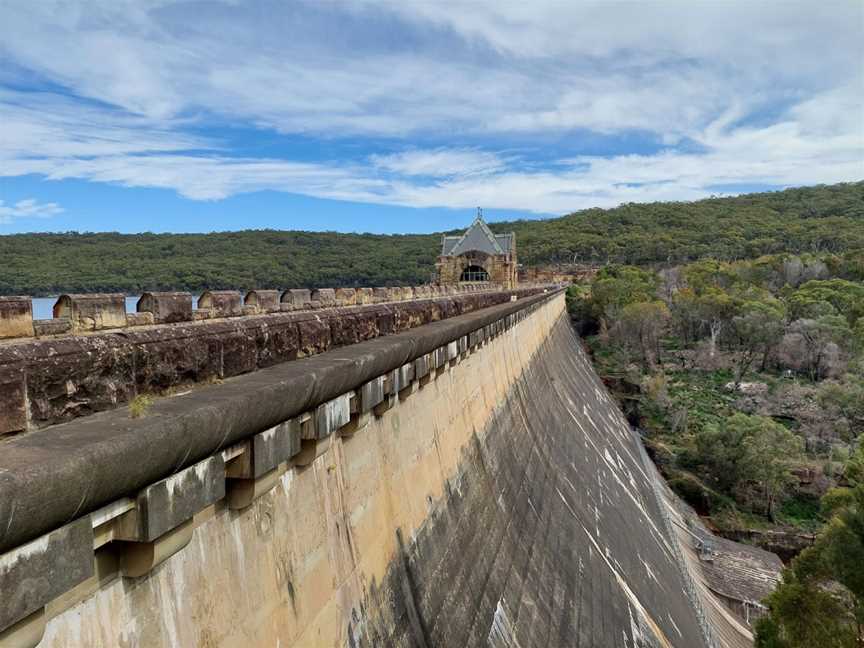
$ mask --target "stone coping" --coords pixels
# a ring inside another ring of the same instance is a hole
[[[0,344],[0,440],[5,435],[27,432],[117,407],[141,395],[163,395],[191,384],[221,380],[362,341],[401,331],[540,292],[545,288],[533,287],[506,291],[483,291],[442,297],[295,312],[282,311],[251,316],[189,321],[44,338],[11,340]],[[152,307],[162,320],[170,317],[171,308]],[[273,295],[255,294],[255,299],[265,302]],[[162,300],[163,304],[173,298],[169,295]]]
[[[135,492],[255,435],[271,430],[307,412],[311,414],[299,426],[300,437],[314,441],[334,431],[316,421],[316,409],[343,396],[356,409],[363,406],[353,391],[382,378],[386,395],[393,397],[405,387],[403,380],[418,380],[418,369],[440,368],[467,350],[515,324],[561,290],[527,297],[395,334],[265,369],[218,384],[210,384],[173,397],[157,399],[143,417],[131,418],[127,407],[105,412],[10,439],[0,455],[0,551],[6,551],[62,526],[66,522]],[[330,419],[342,422],[336,406],[331,406]],[[411,371],[399,372],[414,362]]]

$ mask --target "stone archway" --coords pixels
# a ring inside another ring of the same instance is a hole
[[[461,273],[459,281],[462,282],[489,282],[489,273],[480,265],[473,264],[467,266]]]

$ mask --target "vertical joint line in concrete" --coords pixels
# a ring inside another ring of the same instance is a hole
[[[400,584],[414,641],[419,648],[429,648],[428,632],[416,607],[416,586],[412,576],[409,559],[403,538],[401,528],[397,528],[396,533],[399,553],[402,563],[402,567],[400,575]]]

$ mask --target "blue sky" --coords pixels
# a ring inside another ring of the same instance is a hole
[[[797,2],[445,2],[346,0],[339,2],[188,2],[161,0],[67,2],[8,0],[0,5],[0,234],[31,231],[206,231],[263,228],[385,232],[430,232],[464,226],[480,205],[490,220],[555,216],[582,208],[659,200],[691,200],[715,194],[864,179],[864,5],[858,1]]]

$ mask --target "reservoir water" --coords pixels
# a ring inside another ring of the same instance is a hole
[[[33,319],[51,319],[53,316],[53,307],[57,300],[57,296],[53,297],[32,298]],[[125,299],[127,313],[136,313],[137,303],[140,296],[127,296]],[[193,294],[193,308],[197,308],[198,296]]]

